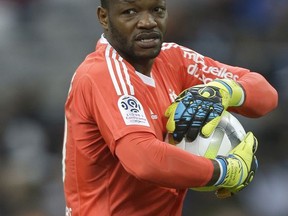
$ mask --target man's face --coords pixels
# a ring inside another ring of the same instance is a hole
[[[164,35],[166,31],[167,21],[166,0],[111,0],[109,5],[108,14],[108,24],[105,35],[109,42],[119,53],[122,57],[132,62],[153,59],[159,54],[163,40]]]

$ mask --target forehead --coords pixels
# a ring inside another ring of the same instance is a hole
[[[159,4],[164,4],[164,5],[166,4],[166,0],[110,0],[110,4],[113,4],[111,5],[116,4],[153,4],[151,3],[156,4],[156,3]]]

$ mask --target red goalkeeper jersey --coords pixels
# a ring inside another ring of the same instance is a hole
[[[228,78],[236,80],[244,87],[246,94],[246,100],[243,106],[232,111],[251,117],[261,116],[268,112],[275,106],[276,92],[265,80],[261,75],[242,68],[229,66],[203,56],[189,49],[173,43],[164,43],[160,54],[155,60],[150,77],[139,73],[113,49],[103,37],[97,43],[96,51],[87,56],[74,75],[72,81],[65,107],[65,134],[63,152],[63,176],[66,205],[66,216],[106,216],[110,215],[133,216],[181,215],[183,200],[188,187],[205,185],[211,179],[213,168],[211,161],[202,157],[194,156],[186,152],[164,142],[166,135],[166,119],[164,115],[165,110],[182,90],[201,83],[206,83],[216,78]],[[127,146],[127,152],[116,151],[118,145]],[[151,166],[149,173],[143,167]],[[254,98],[263,98],[263,100],[254,100]],[[133,152],[139,148],[144,150]]]

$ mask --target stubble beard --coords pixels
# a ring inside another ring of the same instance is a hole
[[[123,58],[127,60],[138,61],[148,60],[156,58],[159,54],[161,50],[161,45],[158,47],[154,49],[154,51],[144,55],[145,54],[138,53],[134,51],[136,50],[133,45],[133,39],[132,41],[128,41],[128,39],[123,36],[118,30],[113,23],[109,21],[111,41],[110,42],[113,48],[117,50],[117,51]],[[161,43],[162,45],[162,40]]]

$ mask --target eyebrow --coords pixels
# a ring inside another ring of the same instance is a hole
[[[120,2],[129,3],[133,3],[137,0],[120,0]]]

